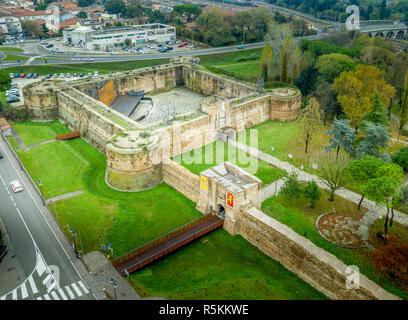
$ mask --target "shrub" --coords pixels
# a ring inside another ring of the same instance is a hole
[[[375,250],[373,255],[376,266],[380,272],[387,275],[404,286],[404,287],[408,287],[408,246],[398,243],[391,243],[387,245],[382,246]]]
[[[321,192],[319,188],[314,180],[308,182],[303,191],[303,194],[306,199],[310,200],[311,206],[313,208],[315,208],[316,201],[320,199],[321,195]]]
[[[303,188],[297,178],[298,177],[296,173],[292,172],[293,173],[288,174],[284,184],[279,192],[283,195],[282,196],[288,199],[294,199],[301,198],[303,195]]]
[[[392,162],[398,165],[406,172],[408,171],[408,147],[401,147],[398,152],[395,153],[392,157]]]

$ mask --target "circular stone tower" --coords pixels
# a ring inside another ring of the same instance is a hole
[[[152,135],[148,132],[140,131],[128,131],[118,133],[107,143],[106,148],[107,164],[105,180],[109,187],[117,190],[130,192],[135,191],[140,191],[152,188],[159,184],[163,178],[162,173],[160,139],[158,135]]]

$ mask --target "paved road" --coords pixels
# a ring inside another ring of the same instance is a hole
[[[93,55],[75,54],[75,56],[66,54],[50,55],[48,57],[57,58],[62,60],[50,60],[46,63],[49,65],[67,64],[78,63],[101,62],[135,61],[154,59],[172,58],[180,56],[192,56],[212,54],[237,51],[243,49],[238,49],[239,45],[231,46],[196,50],[176,52],[146,54],[124,55]],[[320,34],[295,38],[294,41],[299,41],[303,39],[316,40],[332,35],[327,33],[320,33]],[[244,45],[245,49],[263,48],[267,42],[257,42],[259,43],[246,44]],[[18,62],[14,61],[10,61],[8,62],[3,62],[1,66],[2,68],[7,67],[23,65],[25,61]],[[34,60],[30,65],[46,65],[45,60]],[[14,53],[17,54],[27,56],[32,56],[37,54],[29,53]]]
[[[69,246],[68,241],[55,233],[50,224],[50,220],[46,216],[46,209],[42,206],[39,196],[23,174],[10,151],[0,136],[0,149],[4,157],[0,162],[0,216],[7,229],[13,249],[15,265],[20,279],[18,283],[8,283],[0,287],[0,300],[6,300],[34,299],[57,300],[86,299],[93,299],[93,295],[89,291],[77,270],[78,261],[74,261],[73,253]],[[10,187],[10,182],[17,179],[24,185],[24,191],[15,194]],[[50,272],[54,266],[58,267],[57,272]]]

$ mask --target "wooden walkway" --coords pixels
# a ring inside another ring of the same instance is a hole
[[[122,276],[126,276],[126,270],[129,274],[153,262],[187,244],[204,235],[214,230],[223,226],[224,220],[220,218],[213,213],[210,213],[196,219],[156,239],[113,260],[112,264]]]

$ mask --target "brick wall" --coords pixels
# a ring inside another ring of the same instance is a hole
[[[347,290],[346,285],[346,265],[336,257],[330,253],[316,246],[309,240],[301,236],[285,225],[270,217],[253,207],[249,209],[241,211],[238,221],[238,233],[265,253],[281,263],[281,264],[318,290],[327,296],[332,299],[379,299],[390,300],[399,299],[376,284],[360,273],[360,289],[355,289]]]
[[[190,171],[174,161],[167,158],[163,158],[163,165],[162,169],[164,181],[166,183],[177,190],[185,196],[191,200],[197,203],[199,198],[200,192],[200,177],[190,172]]]

